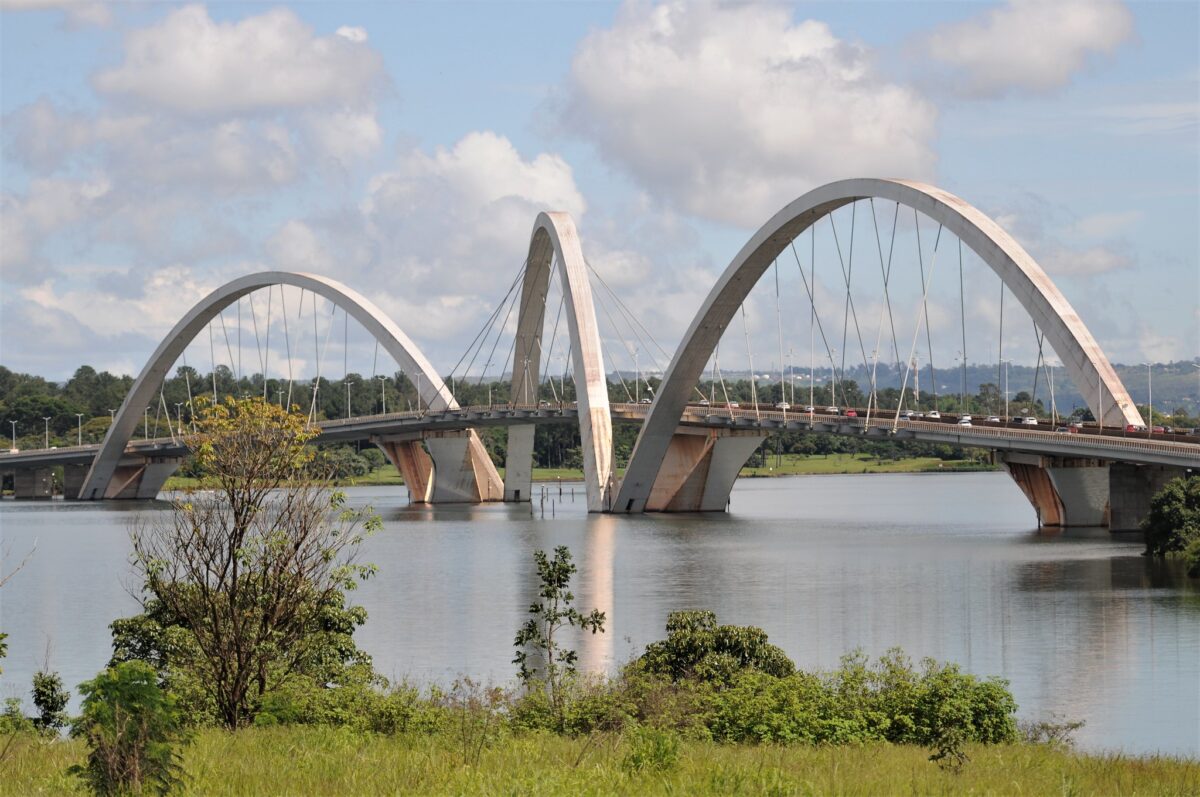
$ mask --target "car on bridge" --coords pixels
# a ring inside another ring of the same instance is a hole
[[[1034,426],[1038,426],[1038,421],[1036,417],[1026,416],[1020,419],[1020,423],[1023,425]]]
[[[965,417],[961,418],[957,421],[957,426],[967,427],[972,427],[972,422],[969,416]]]
[[[993,415],[988,415],[985,422],[990,423],[1002,423],[1001,419],[997,416]]]
[[[790,403],[784,401],[780,401],[775,404],[775,409],[785,411],[789,410],[791,407]]]
[[[845,417],[858,417],[857,411],[853,408],[846,408],[841,414]]]
[[[815,407],[811,405],[804,405],[802,412],[811,414],[815,412]]]
[[[942,419],[939,411],[935,409],[935,410],[929,412],[926,417],[932,419]]]

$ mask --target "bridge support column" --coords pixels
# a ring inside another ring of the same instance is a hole
[[[1139,529],[1141,522],[1149,515],[1151,498],[1170,481],[1186,475],[1185,468],[1151,465],[1139,465],[1127,463],[1113,463],[1110,469],[1109,487],[1111,499],[1111,531],[1133,531]]]
[[[104,498],[118,500],[151,500],[157,497],[166,481],[178,468],[183,459],[176,457],[153,457],[122,460],[116,468],[105,492]]]
[[[482,442],[473,430],[428,433],[424,439],[433,462],[434,478],[432,495],[430,499],[431,503],[476,503],[504,500],[504,486]]]
[[[504,488],[504,502],[526,502],[531,500],[532,490],[532,473],[535,431],[536,427],[531,424],[516,426],[510,426],[507,433]]]
[[[433,461],[425,450],[419,437],[390,437],[372,437],[371,441],[380,448],[400,473],[408,490],[410,503],[428,503],[433,483]]]
[[[64,468],[63,495],[66,500],[78,500],[90,468],[90,464],[65,464]]]
[[[1054,457],[1016,452],[1003,452],[998,454],[998,459],[1027,497],[1037,513],[1039,527],[1109,526],[1109,464],[1105,461],[1088,458]]]
[[[53,476],[51,468],[30,468],[28,469],[19,469],[14,472],[14,499],[50,499],[53,494]]]
[[[743,464],[767,436],[757,431],[695,429],[681,426],[675,432],[645,507],[646,511],[678,512],[723,511],[727,508],[730,492]]]
[[[472,430],[426,433],[422,436],[392,436],[371,438],[403,475],[412,503],[475,503],[503,500],[504,487],[488,454],[477,434]]]

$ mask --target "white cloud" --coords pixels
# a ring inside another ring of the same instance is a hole
[[[383,75],[383,62],[379,54],[365,45],[365,32],[319,37],[290,10],[279,8],[232,23],[214,22],[203,5],[189,5],[172,12],[160,24],[130,32],[125,41],[125,59],[119,66],[97,73],[93,85],[104,94],[129,98],[148,105],[187,115],[227,114],[322,106],[360,105],[367,102]]]
[[[787,9],[773,5],[692,4],[677,1],[655,6],[633,1],[622,8],[613,27],[588,34],[574,57],[562,121],[574,133],[594,141],[601,154],[624,169],[653,194],[703,217],[749,226],[757,225],[797,195],[828,180],[860,174],[930,178],[936,160],[931,148],[937,113],[935,106],[914,91],[877,75],[870,52],[863,46],[837,39],[826,24],[815,21],[794,22]]]
[[[1101,246],[1094,246],[1083,248],[1072,248],[1056,245],[1041,248],[1039,252],[1039,262],[1052,278],[1065,276],[1080,277],[1094,276],[1132,267],[1134,263],[1133,258],[1111,247]]]
[[[23,283],[45,277],[45,272],[38,267],[37,248],[42,240],[88,217],[106,203],[111,191],[111,183],[102,176],[90,180],[34,179],[23,196],[3,195],[0,199],[0,266],[5,279]]]
[[[923,48],[928,56],[961,73],[954,81],[966,95],[984,97],[1001,95],[1011,90],[1046,92],[1065,86],[1096,55],[1110,55],[1134,34],[1133,16],[1120,0],[1010,0],[1005,5],[991,9],[980,17],[957,23],[940,26],[923,39]]]
[[[1130,211],[1098,213],[1083,217],[1066,229],[1067,234],[1088,238],[1099,238],[1124,233],[1141,221],[1144,214],[1140,211],[1132,210]]]
[[[104,2],[90,2],[86,0],[0,0],[0,10],[13,11],[61,10],[65,13],[68,24],[72,27],[99,26],[108,26],[111,22],[111,11]]]

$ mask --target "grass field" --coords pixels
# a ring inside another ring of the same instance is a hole
[[[893,460],[879,460],[868,455],[836,453],[827,455],[783,455],[781,467],[775,468],[775,457],[769,455],[766,466],[758,468],[744,467],[741,472],[742,477],[760,477],[802,475],[879,473],[900,473],[991,469],[969,461],[940,459],[932,457],[924,457]],[[394,465],[386,464],[367,475],[344,481],[341,486],[368,485],[403,485],[403,480]],[[548,469],[536,468],[533,473],[534,482],[579,481],[583,478],[582,470],[573,469]],[[172,476],[163,489],[172,490],[197,488],[201,486],[198,479]],[[505,470],[499,467],[499,472],[502,478]],[[623,469],[618,469],[618,476],[623,475]]]
[[[620,736],[569,738],[537,734],[508,737],[473,754],[457,734],[404,737],[365,735],[332,728],[279,727],[243,730],[235,734],[214,730],[202,731],[183,757],[186,780],[182,795],[364,795],[387,794],[456,795],[959,795],[1200,795],[1200,761],[1168,758],[1082,755],[1044,746],[1022,745],[969,748],[970,761],[957,775],[928,762],[928,749],[882,745],[835,747],[722,746],[699,742],[681,742],[675,762],[664,769],[634,770],[625,763],[631,746]],[[84,793],[78,781],[64,771],[84,759],[85,749],[77,740],[48,742],[20,737],[0,767],[0,795],[66,794]]]

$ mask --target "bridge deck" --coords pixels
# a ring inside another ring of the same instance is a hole
[[[959,426],[952,422],[856,417],[766,409],[688,406],[680,423],[688,427],[772,431],[810,431],[884,438],[909,439],[960,446],[1193,468],[1200,467],[1200,440],[1196,443],[1109,434],[1067,434],[1048,430],[989,424]],[[323,441],[363,440],[375,435],[417,435],[428,432],[523,424],[568,423],[577,420],[577,411],[573,404],[537,405],[485,405],[435,411],[412,411],[320,421]],[[100,445],[0,452],[0,470],[90,463]],[[181,441],[169,437],[132,441],[125,453],[146,456],[180,456],[187,452]],[[612,419],[617,422],[641,423],[649,412],[651,404],[611,404]]]

